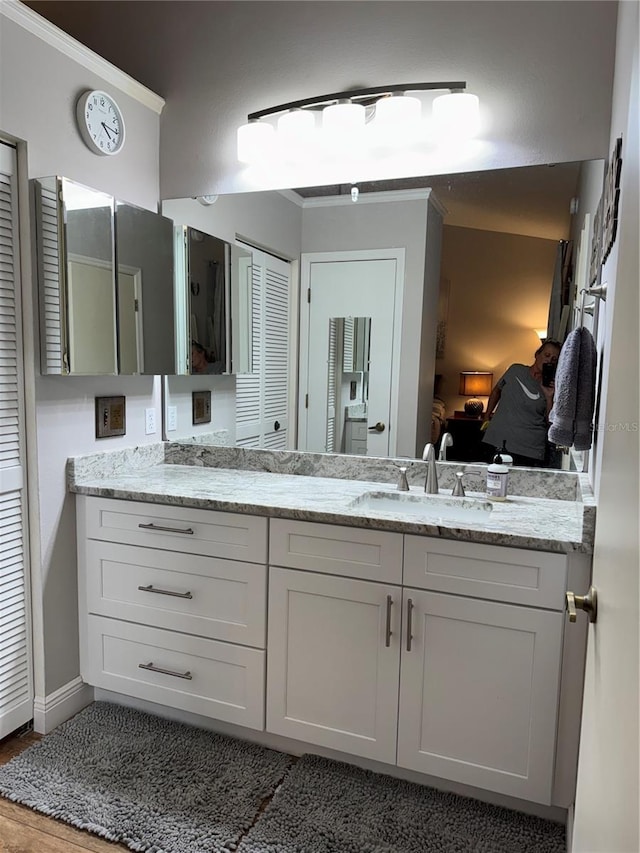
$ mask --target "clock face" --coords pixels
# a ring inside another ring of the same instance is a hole
[[[113,98],[102,91],[96,90],[84,93],[79,99],[76,112],[79,129],[86,144],[95,153],[102,155],[112,155],[118,153],[124,145],[125,133],[124,121],[120,110]]]

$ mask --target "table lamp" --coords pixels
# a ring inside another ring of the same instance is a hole
[[[480,396],[489,397],[493,386],[493,373],[485,372],[468,372],[460,372],[459,395],[464,396],[469,395],[470,398],[465,402],[464,407],[465,414],[470,417],[479,417],[483,414],[484,406],[483,402],[477,398]]]

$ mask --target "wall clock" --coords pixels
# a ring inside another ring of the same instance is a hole
[[[122,113],[113,97],[100,90],[90,90],[83,93],[78,100],[76,108],[76,117],[80,133],[86,145],[95,153],[101,155],[113,155],[118,153],[122,150],[125,140],[125,125]]]

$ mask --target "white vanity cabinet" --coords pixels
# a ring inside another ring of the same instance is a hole
[[[83,680],[92,685],[259,730],[264,729],[267,519],[242,515],[90,497],[77,496],[81,672]]]
[[[411,536],[405,537],[403,606],[406,626],[402,654],[397,764],[403,767],[536,802],[551,804],[552,795],[566,587],[566,557],[556,554]]]
[[[397,696],[401,611],[402,539],[401,534],[276,519],[271,521],[270,547],[267,718],[267,731],[389,763],[395,763],[397,728]]]
[[[567,560],[561,555],[423,537],[281,520],[271,521],[267,707],[267,730],[472,786],[546,804],[552,801],[564,618],[563,613]]]

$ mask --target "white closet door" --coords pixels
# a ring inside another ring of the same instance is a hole
[[[18,223],[15,149],[0,142],[0,739],[33,718],[33,695],[27,574],[26,522],[27,518],[23,468],[24,460],[24,439],[23,376],[18,235]]]
[[[254,373],[238,376],[236,382],[236,443],[240,446],[279,450],[287,449],[289,417],[288,408],[289,378],[289,321],[290,299],[290,264],[264,252],[249,247],[253,254],[253,281],[252,300]]]

